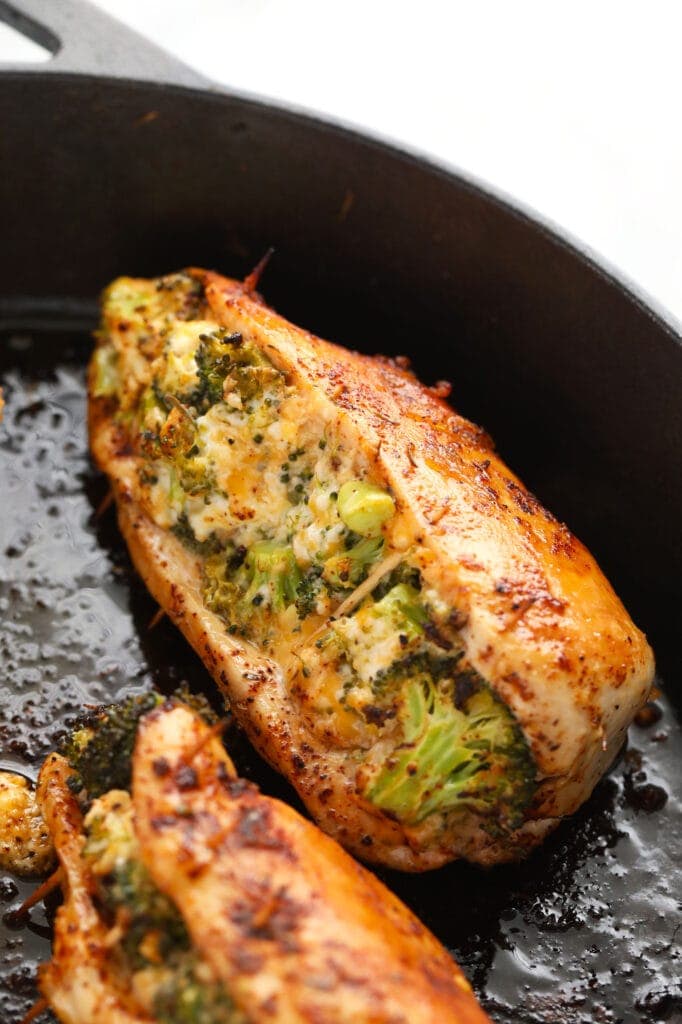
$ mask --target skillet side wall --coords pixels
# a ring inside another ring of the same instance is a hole
[[[247,100],[171,87],[33,72],[0,77],[0,221],[2,229],[0,320],[31,323],[89,310],[99,289],[117,274],[153,275],[191,264],[210,266],[235,276],[248,271],[271,244],[277,251],[262,284],[266,299],[288,318],[330,339],[365,351],[412,355],[418,374],[428,383],[444,378],[453,381],[453,405],[489,430],[509,464],[591,548],[663,662],[673,629],[682,554],[679,526],[682,353],[678,338],[622,287],[544,229],[462,180],[370,140]]]

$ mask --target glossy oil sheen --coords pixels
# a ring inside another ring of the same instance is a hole
[[[472,981],[485,1007],[499,1024],[572,1024],[673,1021],[682,1015],[680,943],[680,896],[682,829],[679,784],[682,738],[673,706],[661,698],[662,717],[647,727],[632,726],[627,751],[578,814],[568,821],[524,864],[485,871],[461,863],[421,876],[382,875],[452,951]],[[85,424],[84,363],[91,343],[81,334],[13,332],[0,339],[0,375],[7,402],[0,437],[0,763],[34,778],[41,760],[85,704],[111,701],[154,684],[169,692],[183,680],[217,700],[204,668],[167,620],[148,630],[156,607],[132,571],[111,507],[99,517],[94,513],[106,493],[104,481],[89,465]],[[0,934],[0,1022],[18,1021],[37,994],[33,984],[36,962],[49,956],[49,916],[55,906],[34,908],[25,926],[18,927],[7,917],[33,885],[0,875],[3,922]],[[235,728],[225,738],[240,772],[256,780],[264,791],[300,805],[286,783],[262,764]],[[513,464],[531,484],[561,497],[561,477],[554,465],[550,486],[530,456],[527,465]],[[641,626],[653,632],[657,608],[652,605]],[[658,648],[659,662],[673,666],[672,653]],[[668,678],[671,695],[678,679]]]

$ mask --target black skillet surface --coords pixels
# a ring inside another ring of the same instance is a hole
[[[364,351],[410,354],[423,380],[450,378],[455,406],[491,430],[505,458],[594,551],[656,650],[666,693],[661,720],[631,730],[628,750],[584,808],[523,865],[485,872],[460,863],[425,876],[388,876],[387,880],[456,954],[497,1022],[648,1022],[682,1020],[679,907],[681,860],[679,685],[680,471],[682,352],[678,330],[570,245],[476,185],[389,147],[300,115],[194,86],[196,77],[98,13],[66,0],[12,0],[53,26],[57,35],[17,17],[24,30],[61,53],[40,72],[6,71],[0,78],[0,327],[0,372],[9,407],[0,434],[0,762],[31,775],[80,706],[155,684],[168,691],[183,679],[211,690],[203,668],[167,623],[146,629],[155,607],[133,576],[110,511],[98,520],[93,515],[105,484],[89,467],[84,426],[83,371],[97,290],[117,273],[155,274],[194,262],[244,274],[271,243],[278,249],[263,286],[268,299],[293,321]],[[0,1023],[17,1020],[35,994],[31,979],[36,960],[48,955],[48,924],[41,908],[23,930],[5,924],[0,939]],[[268,791],[294,799],[286,784],[263,766],[234,729],[227,740],[240,769]],[[1,878],[0,898],[10,910],[31,887]]]

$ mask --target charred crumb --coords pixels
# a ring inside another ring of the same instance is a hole
[[[268,849],[284,849],[285,845],[275,830],[269,806],[262,807],[248,806],[241,809],[238,824],[233,834],[235,842],[240,846]]]
[[[636,783],[631,776],[626,773],[624,788],[624,798],[627,803],[636,810],[651,813],[659,811],[664,807],[668,799],[668,794],[662,787],[652,783]]]
[[[239,947],[234,953],[233,956],[236,970],[240,973],[248,975],[252,975],[261,970],[264,962],[264,957],[250,950]]]
[[[662,716],[662,711],[659,705],[652,701],[650,701],[642,708],[637,713],[634,720],[636,725],[641,728],[648,728],[659,722]]]
[[[220,784],[229,791],[231,795],[238,796],[247,789],[251,789],[257,792],[257,787],[248,781],[234,776],[223,761],[219,761],[216,770],[216,777]],[[242,782],[246,788],[244,789],[240,788]]]
[[[152,763],[152,769],[155,775],[159,777],[164,777],[168,775],[170,771],[170,765],[168,761],[165,757],[157,757]]]
[[[287,894],[285,887],[281,887],[274,893],[265,891],[257,902],[239,902],[235,907],[230,918],[243,932],[247,938],[264,940],[277,943],[281,950],[288,953],[300,951],[300,944],[294,934],[299,927],[303,912],[303,908]]]
[[[13,880],[9,878],[2,878],[0,881],[0,902],[9,902],[15,899],[19,893],[19,889]]]
[[[443,650],[448,651],[452,650],[453,644],[438,628],[433,622],[429,620],[423,624],[424,633],[433,644]]]
[[[462,630],[468,621],[468,615],[464,612],[457,609],[453,609],[448,616],[448,625],[456,631]]]
[[[540,506],[538,500],[529,492],[518,484],[511,480],[506,480],[506,487],[517,506],[525,513],[532,516],[539,510]]]
[[[175,773],[175,782],[178,788],[182,791],[186,791],[198,788],[199,780],[196,770],[191,765],[185,764],[181,764],[177,769]]]
[[[363,712],[365,718],[369,723],[380,727],[384,725],[386,721],[395,717],[397,713],[396,709],[390,706],[386,707],[375,705],[364,705]]]
[[[461,672],[455,677],[454,698],[455,707],[459,710],[463,709],[470,698],[479,688],[479,684],[474,674],[469,674]]]
[[[152,830],[157,831],[162,831],[166,829],[175,827],[178,823],[179,814],[165,814],[153,817],[150,823]]]

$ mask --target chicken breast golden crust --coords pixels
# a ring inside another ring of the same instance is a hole
[[[633,715],[647,698],[653,674],[653,655],[589,553],[523,486],[497,456],[488,437],[395,362],[351,353],[298,329],[267,307],[251,286],[198,269],[156,280],[120,278],[104,294],[102,323],[90,373],[90,424],[93,456],[112,481],[121,528],[135,563],[151,592],[197,650],[258,750],[293,782],[320,826],[362,857],[410,871],[432,868],[458,856],[489,864],[521,856],[584,801],[617,752]]]
[[[53,960],[40,969],[38,984],[63,1024],[305,1024],[484,1024],[488,1021],[460,970],[443,947],[381,883],[313,825],[284,804],[261,795],[252,784],[239,779],[215,731],[185,706],[166,702],[140,719],[132,767],[132,789],[110,789],[89,800],[80,787],[83,781],[65,757],[53,753],[45,763],[38,783],[42,808],[55,840],[64,878],[65,900],[56,917]],[[121,721],[131,726],[130,709],[123,708],[113,727],[121,741]],[[78,735],[81,746],[92,741],[92,729]],[[100,762],[97,778],[108,777],[108,768]]]

